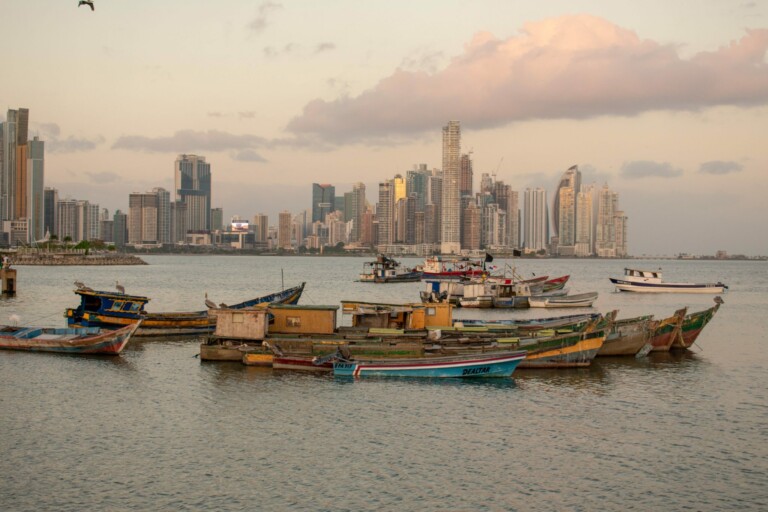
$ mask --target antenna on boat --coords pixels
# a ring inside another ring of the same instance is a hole
[[[282,290],[286,289],[285,288],[284,283],[284,277],[283,268],[281,268],[281,282]]]

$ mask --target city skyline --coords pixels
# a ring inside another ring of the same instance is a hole
[[[527,188],[547,190],[550,199],[564,170],[577,163],[584,184],[609,185],[621,195],[621,207],[631,219],[630,254],[713,254],[717,250],[747,254],[768,254],[768,243],[758,235],[768,209],[760,196],[768,181],[768,155],[761,140],[768,131],[768,29],[768,7],[757,3],[699,2],[696,6],[649,2],[640,11],[631,2],[550,2],[545,5],[492,2],[450,7],[434,2],[374,6],[340,2],[328,7],[297,2],[231,3],[226,10],[211,4],[102,3],[94,13],[67,2],[17,2],[2,7],[0,33],[23,43],[7,57],[0,85],[1,118],[9,108],[30,108],[29,136],[45,141],[45,182],[63,197],[86,199],[111,210],[128,211],[128,192],[142,192],[159,187],[174,191],[173,160],[180,154],[202,154],[217,172],[210,206],[223,208],[225,219],[265,212],[274,220],[284,208],[296,213],[311,204],[311,183],[333,183],[339,195],[364,182],[369,202],[375,203],[379,182],[425,163],[429,169],[442,167],[440,127],[453,118],[461,121],[461,152],[473,151],[475,188],[482,173],[491,173],[522,194]],[[184,28],[196,24],[206,28],[190,39]],[[142,15],[152,6],[152,20]]]

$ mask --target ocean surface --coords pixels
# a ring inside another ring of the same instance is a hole
[[[624,266],[663,269],[666,281],[725,282],[730,286],[722,306],[689,353],[597,360],[589,369],[516,371],[512,379],[463,381],[389,379],[349,380],[226,363],[200,363],[197,340],[132,340],[119,357],[85,357],[0,351],[0,511],[249,510],[460,510],[483,511],[540,510],[768,510],[768,266],[765,262],[723,261],[517,260],[517,270],[522,276],[571,274],[570,293],[599,291],[596,311],[619,309],[619,318],[652,313],[664,318],[683,305],[695,312],[710,307],[713,295],[615,293],[607,277],[622,275]],[[78,304],[72,283],[77,279],[96,289],[113,289],[117,280],[130,293],[151,296],[148,311],[204,310],[204,293],[216,302],[234,303],[307,281],[301,304],[339,304],[341,299],[395,302],[416,301],[424,283],[368,284],[355,282],[366,258],[215,256],[147,256],[148,266],[90,267],[18,267],[18,295],[0,301],[0,322],[52,326],[65,326],[64,309]],[[456,317],[527,317],[566,314],[564,310],[462,311]]]

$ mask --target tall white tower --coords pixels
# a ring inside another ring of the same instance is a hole
[[[460,171],[461,167],[460,160],[460,141],[461,137],[459,121],[449,121],[447,125],[443,127],[443,173],[441,215],[441,253],[446,254],[458,254],[461,248],[460,243]]]

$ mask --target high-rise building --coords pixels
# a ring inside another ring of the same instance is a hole
[[[187,243],[188,221],[188,216],[187,212],[188,208],[186,203],[177,200],[172,202],[170,205],[171,217],[171,243],[174,244],[182,243],[183,244]]]
[[[594,231],[595,221],[593,206],[594,185],[586,186],[582,185],[581,190],[577,197],[576,220],[576,234],[575,255],[583,257],[594,255]]]
[[[406,179],[400,174],[396,174],[392,181],[393,182],[394,198],[394,202],[397,203],[400,199],[405,199],[407,195],[406,184]]]
[[[44,233],[48,233],[52,236],[58,236],[57,229],[57,211],[58,193],[57,189],[45,187],[44,192]]]
[[[222,208],[211,208],[211,231],[224,231],[224,214]]]
[[[158,195],[149,191],[148,193],[130,193],[129,198],[128,227],[128,244],[139,245],[158,244]]]
[[[278,249],[291,250],[292,248],[292,243],[291,239],[292,231],[292,215],[290,211],[283,211],[278,214]]]
[[[186,204],[186,226],[188,231],[211,231],[211,197],[212,193],[210,164],[206,162],[204,156],[182,154],[175,160],[175,178],[176,200]]]
[[[461,251],[460,242],[460,192],[459,188],[460,170],[460,152],[461,134],[459,121],[449,121],[447,125],[443,127],[443,163],[442,170],[443,174],[441,216],[441,252],[445,254],[457,254]]]
[[[328,184],[323,184],[313,183],[312,188],[312,222],[324,222],[327,214],[335,210],[335,186]]]
[[[460,196],[473,196],[473,162],[471,158],[471,152],[468,154],[462,154],[460,164],[460,179],[459,184],[460,192]]]
[[[463,212],[462,219],[462,248],[469,250],[479,250],[481,247],[481,210],[474,201],[468,203]]]
[[[26,180],[28,129],[29,110],[25,108],[17,109],[8,109],[5,122],[0,123],[0,220],[16,220],[26,217]]]
[[[482,207],[481,218],[481,245],[487,248],[494,247],[506,247],[507,243],[506,236],[507,232],[506,221],[506,212],[500,208],[497,203],[492,203]]]
[[[534,189],[526,189],[524,195],[524,247],[527,252],[537,252],[541,250],[546,250],[547,244],[549,237],[549,225],[548,218],[546,190],[539,188]]]
[[[395,243],[395,213],[394,190],[394,185],[392,180],[379,183],[379,200],[377,205],[376,216],[378,223],[378,245],[389,245]]]
[[[559,237],[559,248],[572,254],[576,239],[576,217],[577,195],[581,188],[581,173],[576,165],[569,168],[563,173],[553,199],[552,218],[553,216],[553,233]]]
[[[113,241],[116,248],[121,249],[125,247],[128,237],[127,230],[128,216],[119,210],[116,210],[113,216]]]
[[[57,202],[57,223],[56,233],[58,233],[59,240],[63,242],[78,242],[78,226],[79,222],[78,209],[78,201],[73,199],[64,199]]]
[[[350,210],[346,216],[345,214],[345,219],[353,221],[350,237],[350,242],[360,242],[361,236],[361,232],[363,221],[363,216],[367,210],[366,197],[366,187],[364,183],[358,182],[353,185],[353,189],[351,193]]]
[[[416,199],[416,212],[423,212],[429,196],[429,179],[433,173],[427,169],[427,164],[416,164],[412,170],[407,171],[406,176],[406,192],[408,196],[415,193]]]
[[[25,200],[26,214],[24,215],[28,220],[29,224],[29,242],[32,242],[43,239],[45,235],[45,209],[44,186],[44,142],[39,140],[37,136],[27,143],[26,181]]]
[[[269,230],[268,217],[266,214],[260,213],[253,216],[253,223],[252,230],[253,228],[255,242],[260,243],[267,243],[268,239]]]
[[[627,255],[627,218],[618,206],[618,193],[613,192],[606,184],[598,193],[598,201],[595,234],[595,252],[598,257],[623,257]]]
[[[165,189],[160,187],[152,188],[152,192],[157,196],[157,241],[162,244],[169,244],[173,243],[173,227],[172,222],[170,192]]]

